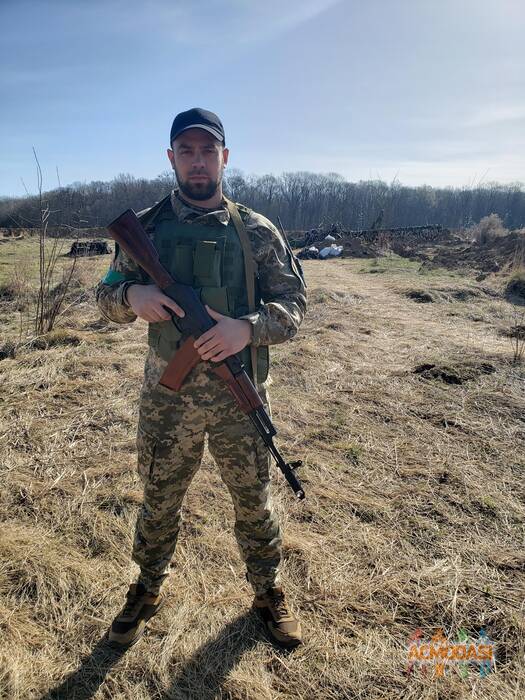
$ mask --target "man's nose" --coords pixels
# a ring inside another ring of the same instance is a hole
[[[193,167],[200,167],[204,165],[204,159],[203,154],[199,152],[195,152],[194,156],[193,157],[193,164],[192,162]]]

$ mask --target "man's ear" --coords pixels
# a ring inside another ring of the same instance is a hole
[[[174,168],[174,153],[172,149],[168,147],[167,151],[167,155],[170,162],[173,168]]]
[[[229,149],[225,147],[224,149],[223,147],[223,159],[224,165],[226,165],[228,161],[229,153]]]

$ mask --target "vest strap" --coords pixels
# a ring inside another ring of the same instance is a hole
[[[246,285],[248,304],[250,313],[256,311],[255,298],[255,285],[256,269],[250,239],[237,207],[234,202],[224,197],[231,218],[240,240],[243,251]],[[254,386],[257,386],[257,348],[250,344],[250,353]]]

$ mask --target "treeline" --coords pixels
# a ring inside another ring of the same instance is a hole
[[[525,227],[525,191],[521,184],[504,185],[492,183],[474,188],[456,188],[408,187],[395,182],[371,181],[349,182],[336,173],[318,174],[307,172],[291,172],[276,176],[271,175],[253,176],[231,169],[225,179],[225,191],[228,196],[251,207],[275,221],[279,215],[287,230],[305,230],[322,224],[338,223],[345,229],[365,229],[373,226],[392,227],[440,224],[449,228],[459,228],[472,225],[491,213],[498,214],[506,227],[510,229]],[[128,175],[120,175],[109,182],[78,183],[43,193],[43,200],[50,212],[50,226],[62,225],[81,228],[104,226],[129,206],[137,211],[150,206],[168,193],[173,185],[172,173],[165,173],[152,180],[141,179]],[[40,199],[36,195],[20,198],[0,198],[0,227],[36,227],[40,218]]]
[[[134,177],[123,173],[109,182],[95,181],[88,183],[77,183],[45,192],[42,196],[42,204],[39,196],[29,196],[18,198],[0,198],[0,228],[39,226],[41,205],[49,208],[49,226],[69,226],[75,228],[104,227],[119,214],[127,208],[132,208],[136,211],[149,207],[170,191],[173,181],[171,175],[166,173],[152,180]]]

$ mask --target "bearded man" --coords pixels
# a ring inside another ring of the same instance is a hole
[[[178,189],[138,216],[159,253],[160,261],[177,281],[194,286],[216,324],[194,342],[202,361],[190,372],[178,393],[158,384],[163,371],[180,346],[181,335],[168,310],[181,318],[185,313],[173,300],[164,294],[118,246],[108,273],[96,289],[97,303],[104,317],[118,323],[131,323],[138,317],[148,322],[148,351],[140,399],[137,441],[138,469],[144,488],[144,500],[137,519],[132,556],[141,571],[128,590],[126,603],[113,622],[108,636],[113,645],[128,646],[140,639],[147,621],[157,612],[162,599],[161,587],[168,574],[179,531],[181,506],[186,490],[201,464],[206,434],[210,452],[231,495],[235,512],[235,535],[247,569],[247,578],[254,590],[254,608],[261,616],[273,642],[288,649],[301,643],[301,626],[288,604],[280,584],[281,532],[270,494],[270,458],[264,444],[248,417],[241,412],[221,379],[211,369],[211,365],[239,352],[268,412],[269,356],[268,346],[289,340],[296,334],[306,309],[305,282],[300,266],[284,238],[267,218],[227,199],[222,193],[222,176],[229,157],[222,121],[209,110],[194,108],[177,115],[173,122],[167,154],[177,179]]]

